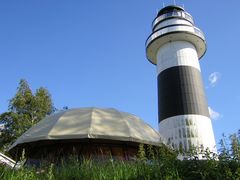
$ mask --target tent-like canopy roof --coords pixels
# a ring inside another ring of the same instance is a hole
[[[50,140],[62,140],[85,139],[87,138],[92,139],[97,139],[112,140],[134,142],[146,144],[156,145],[160,144],[164,140],[160,137],[159,133],[137,116],[127,113],[119,111],[115,109],[89,108],[79,108],[77,109],[72,109],[64,111],[48,116],[27,131],[20,137],[17,140],[10,148],[10,151],[17,146],[21,146],[22,144],[31,143],[39,141]]]

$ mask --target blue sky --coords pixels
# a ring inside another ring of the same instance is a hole
[[[0,85],[0,113],[7,111],[9,99],[15,95],[19,80],[23,78],[28,81],[33,91],[41,86],[45,87],[51,92],[55,107],[60,108],[66,106],[70,108],[95,106],[96,107],[113,107],[139,116],[158,130],[157,109],[157,80],[156,67],[147,61],[145,53],[145,41],[151,32],[151,24],[156,15],[157,10],[161,9],[165,5],[171,4],[175,1],[147,0],[115,1],[105,0],[101,1],[93,0],[84,1],[74,0],[69,1],[55,0],[24,0],[20,1],[14,0],[1,0],[0,5]],[[238,115],[240,100],[239,70],[240,64],[239,60],[240,44],[240,23],[239,18],[240,2],[236,0],[226,1],[192,1],[176,0],[178,5],[184,5],[185,9],[194,17],[196,26],[203,30],[206,36],[208,50],[200,62],[208,100],[214,118],[213,125],[216,141],[218,142],[222,133],[228,134],[236,132],[240,127],[240,123]]]

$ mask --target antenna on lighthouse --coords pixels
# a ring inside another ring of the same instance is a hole
[[[162,5],[164,9],[165,5],[164,1],[163,0]]]
[[[174,1],[174,5],[176,5],[176,0],[172,0]]]

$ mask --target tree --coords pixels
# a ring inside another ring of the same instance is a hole
[[[239,129],[238,134],[236,133],[232,134],[229,136],[231,149],[231,155],[232,157],[240,162],[240,131]]]
[[[8,112],[2,113],[0,116],[0,124],[4,124],[4,128],[1,133],[0,144],[5,149],[27,130],[42,119],[47,115],[49,115],[54,112],[55,108],[54,108],[50,93],[49,94],[48,90],[42,87],[36,90],[35,94],[33,94],[26,80],[21,79],[19,83],[17,90],[17,92],[13,98],[9,101]]]

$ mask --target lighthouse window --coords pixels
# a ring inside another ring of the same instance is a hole
[[[182,126],[185,126],[185,122],[183,118],[181,121],[182,122]]]
[[[191,119],[187,119],[187,117],[185,120],[186,126],[191,126],[193,123]]]
[[[191,129],[187,128],[187,137],[190,138],[190,130]]]
[[[171,141],[169,137],[168,139],[168,143],[166,144],[170,144]]]
[[[180,152],[184,149],[183,148],[182,142],[179,142],[179,150]]]
[[[182,138],[181,128],[180,130],[179,128],[179,138]]]
[[[188,140],[188,143],[189,149],[192,149],[192,145],[190,140]]]
[[[187,150],[187,142],[188,141],[184,140],[184,149]]]
[[[189,119],[189,125],[192,126],[193,124],[193,123],[192,119]]]
[[[193,126],[197,125],[196,124],[195,119],[193,119],[192,122]]]
[[[186,138],[186,132],[185,128],[181,129],[183,130],[183,137]]]

